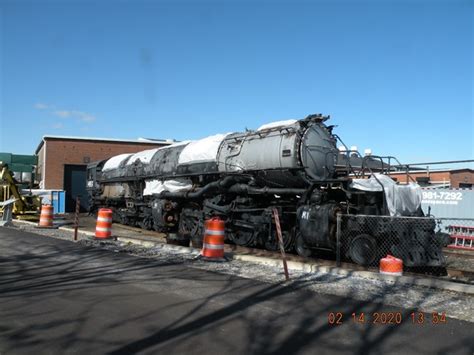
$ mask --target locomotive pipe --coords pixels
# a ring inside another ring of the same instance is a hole
[[[204,205],[204,207],[208,208],[221,213],[226,214],[230,211],[230,206],[221,206],[214,204],[213,204],[209,202],[205,202]]]
[[[172,192],[166,191],[162,192],[159,196],[160,198],[169,199],[199,199],[205,195],[219,191],[224,190],[236,183],[239,182],[249,181],[251,179],[248,177],[227,176],[224,179],[214,182],[208,184],[202,188],[196,191],[192,191]]]
[[[172,200],[177,199],[197,199],[201,198],[206,194],[213,193],[218,190],[218,183],[213,182],[198,190],[194,192],[187,191],[175,192],[164,191],[159,194],[159,199],[168,199]]]
[[[300,195],[304,193],[307,189],[289,188],[270,188],[266,187],[262,188],[255,188],[245,184],[236,184],[229,188],[228,192],[238,194],[245,193],[251,195],[260,195],[264,194],[279,195]]]

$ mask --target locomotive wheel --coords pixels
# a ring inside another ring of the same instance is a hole
[[[265,244],[265,249],[272,251],[276,251],[280,248],[279,246],[278,237],[275,231],[272,235],[271,240],[266,239]],[[293,243],[292,233],[291,233],[287,231],[282,231],[282,235],[283,243],[285,251],[289,251],[291,248]]]
[[[296,236],[295,245],[295,249],[298,255],[308,258],[309,257],[312,255],[312,250],[309,248],[307,246],[302,237],[301,233],[298,233]]]
[[[350,243],[349,250],[349,255],[352,261],[360,265],[366,266],[371,264],[375,261],[377,244],[375,238],[370,235],[366,234],[360,234],[353,238]]]
[[[119,214],[119,223],[123,225],[130,225],[130,221],[128,217],[127,216],[123,214]]]
[[[235,243],[236,245],[243,246],[248,246],[253,245],[256,238],[256,233],[252,231],[246,230],[235,230],[230,233],[229,239]]]
[[[179,234],[187,236],[190,238],[192,247],[197,248],[202,248],[203,238],[203,232],[200,220],[197,216],[199,216],[201,212],[198,206],[192,204],[182,210],[179,221]]]
[[[147,230],[152,230],[153,228],[153,219],[150,217],[144,217],[142,221],[138,223],[140,227],[141,228]]]
[[[203,245],[203,237],[201,236],[196,236],[192,238],[191,239],[191,246],[194,248],[198,249],[202,249]]]

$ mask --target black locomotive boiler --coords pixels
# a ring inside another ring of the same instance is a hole
[[[271,250],[277,249],[277,241],[272,209],[278,208],[285,248],[307,257],[316,249],[336,250],[336,214],[383,216],[395,215],[423,216],[419,205],[411,209],[396,210],[388,203],[384,188],[367,191],[354,188],[355,169],[347,156],[342,156],[337,148],[338,137],[332,132],[334,127],[325,124],[329,117],[318,114],[299,120],[278,121],[243,133],[219,134],[195,141],[178,143],[133,154],[123,154],[88,165],[88,187],[91,210],[109,206],[114,212],[114,220],[126,225],[134,225],[178,236],[182,244],[202,245],[204,220],[212,216],[218,216],[225,220],[227,240],[240,246],[259,246]],[[397,244],[403,239],[403,243],[418,251],[415,257],[408,252],[398,249],[395,253],[409,266],[442,266],[443,258],[434,228],[434,221],[420,233],[416,219],[408,220],[403,230],[390,229],[390,220],[383,219],[362,231],[359,223],[343,224],[349,237],[343,240],[347,256],[359,264],[370,264],[378,260],[381,245],[387,246],[387,230],[390,230],[390,243]],[[373,159],[359,159],[359,171],[383,172],[385,165]]]

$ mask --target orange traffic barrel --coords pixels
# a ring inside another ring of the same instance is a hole
[[[42,205],[40,216],[39,225],[39,227],[53,227],[53,206],[51,205]]]
[[[203,243],[203,247],[201,252],[201,256],[206,260],[213,261],[224,261],[224,247],[225,229],[225,225],[224,221],[217,217],[213,218],[205,222],[205,231]]]
[[[113,213],[111,209],[101,208],[99,210],[96,225],[95,238],[98,239],[106,239],[111,237],[112,225],[112,213]]]
[[[402,260],[390,255],[385,256],[387,257],[381,259],[380,262],[380,266],[379,270],[381,274],[392,275],[401,276],[403,272],[403,262]]]

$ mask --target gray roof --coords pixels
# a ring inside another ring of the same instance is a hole
[[[46,140],[50,139],[57,140],[68,140],[87,141],[110,142],[122,143],[147,144],[156,146],[157,144],[164,145],[169,145],[175,143],[176,141],[172,139],[156,139],[140,138],[136,140],[122,139],[107,138],[89,137],[65,136],[59,135],[44,135],[41,140],[36,149],[35,154],[37,154]]]

